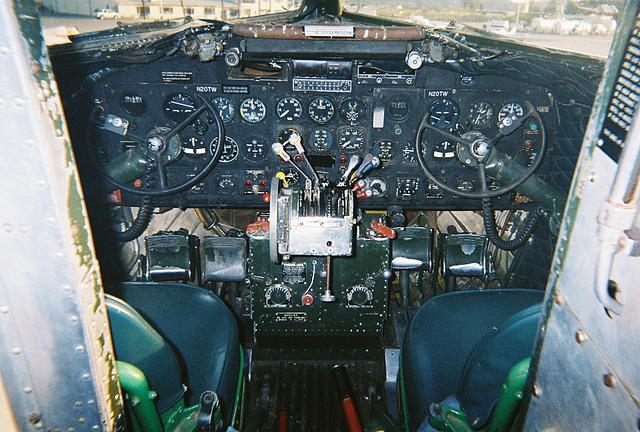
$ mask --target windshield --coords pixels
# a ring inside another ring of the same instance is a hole
[[[385,1],[348,1],[344,3],[346,9],[354,12],[412,22],[423,26],[445,28],[452,22],[469,26],[486,32],[510,37],[527,43],[603,57],[607,55],[624,6],[624,0],[603,1],[593,0],[410,0],[399,3]]]
[[[625,0],[597,1],[593,0],[409,0],[399,3],[386,0],[343,0],[345,11],[410,22],[423,26],[444,28],[452,23],[469,26],[489,33],[510,37],[528,43],[598,56],[606,58]],[[47,44],[67,42],[66,36],[115,27],[119,21],[124,23],[176,19],[188,16],[198,19],[228,20],[297,10],[301,0],[108,0],[74,1],[42,0],[41,9]]]

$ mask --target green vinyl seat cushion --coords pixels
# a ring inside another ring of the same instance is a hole
[[[145,374],[152,389],[158,393],[156,404],[161,413],[184,394],[186,405],[195,405],[203,391],[214,390],[220,398],[225,417],[229,420],[232,414],[240,367],[240,348],[238,328],[234,316],[223,301],[211,291],[198,287],[180,283],[128,282],[112,287],[109,291],[113,298],[107,301],[114,343],[116,358],[139,367]],[[127,317],[122,317],[124,305],[128,305]]]
[[[482,426],[488,418],[500,394],[500,388],[508,372],[519,361],[532,355],[544,291],[537,290],[512,289],[493,289],[457,292],[437,296],[423,305],[415,314],[407,330],[402,348],[402,369],[406,403],[407,421],[411,430],[417,430],[428,416],[431,404],[453,398],[458,401],[474,428]]]

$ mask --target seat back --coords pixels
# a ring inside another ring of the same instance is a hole
[[[110,292],[134,307],[171,347],[177,356],[187,389],[185,402],[188,406],[197,404],[201,393],[210,390],[215,391],[221,399],[223,410],[228,419],[233,409],[235,393],[237,389],[240,363],[240,349],[239,334],[235,318],[224,302],[216,295],[210,291],[196,286],[179,283],[141,282],[127,282],[110,288]]]
[[[520,361],[531,356],[539,326],[542,310],[542,304],[537,304],[520,311],[509,318],[489,332],[478,342],[469,356],[460,381],[457,393],[457,397],[462,409],[472,428],[478,429],[484,426],[489,419],[496,404],[501,396],[502,386],[505,381],[510,370]]]
[[[106,301],[115,353],[117,359],[134,365],[143,371],[151,387],[157,394],[156,404],[158,411],[162,412],[176,403],[184,395],[184,387],[182,381],[182,376],[176,354],[166,341],[135,309],[121,299],[108,295]]]

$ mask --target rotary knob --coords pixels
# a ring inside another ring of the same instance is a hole
[[[292,299],[291,289],[287,286],[278,284],[271,287],[266,291],[265,296],[265,302],[268,307],[287,307],[291,305],[291,297]]]
[[[357,307],[370,306],[372,302],[373,298],[373,291],[369,288],[363,285],[357,285],[350,289],[347,293],[347,300],[349,305]]]

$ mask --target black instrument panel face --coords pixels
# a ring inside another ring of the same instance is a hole
[[[418,124],[426,114],[429,125],[460,135],[474,130],[490,139],[498,132],[500,124],[522,114],[526,102],[531,102],[542,116],[544,126],[530,119],[520,129],[500,141],[496,148],[526,165],[535,157],[540,139],[540,127],[547,131],[547,151],[552,151],[554,123],[552,99],[545,89],[530,87],[501,76],[465,76],[436,67],[424,66],[413,75],[398,77],[359,75],[362,62],[354,62],[350,80],[320,79],[301,87],[290,67],[277,78],[234,77],[222,61],[206,63],[185,59],[169,59],[152,64],[132,67],[125,71],[113,73],[98,83],[95,92],[96,105],[105,113],[116,115],[128,121],[130,132],[142,136],[159,127],[174,127],[201,106],[203,97],[217,110],[224,123],[226,138],[218,163],[202,182],[188,191],[153,199],[154,204],[176,207],[208,206],[245,208],[266,207],[265,197],[271,177],[282,171],[291,185],[304,181],[292,166],[273,154],[270,146],[277,141],[292,151],[287,139],[294,133],[299,134],[311,162],[320,175],[334,182],[344,171],[351,155],[371,153],[379,157],[383,164],[367,176],[367,187],[373,193],[358,200],[362,208],[382,208],[394,204],[417,209],[476,209],[480,201],[460,198],[441,191],[426,178],[417,162],[415,141]],[[205,114],[179,134],[182,148],[179,156],[166,167],[169,184],[179,184],[194,176],[207,162],[217,145],[215,122]],[[431,130],[422,134],[420,149],[430,170],[445,184],[467,192],[476,190],[478,183],[476,170],[465,165],[456,152],[456,143]],[[128,138],[100,129],[95,135],[100,161],[107,162],[134,145]],[[506,208],[518,200],[518,196],[508,195],[497,199],[497,207]],[[139,205],[142,197],[122,192],[122,204]],[[328,81],[348,81],[349,85],[332,83]],[[544,163],[539,173],[544,177]]]

